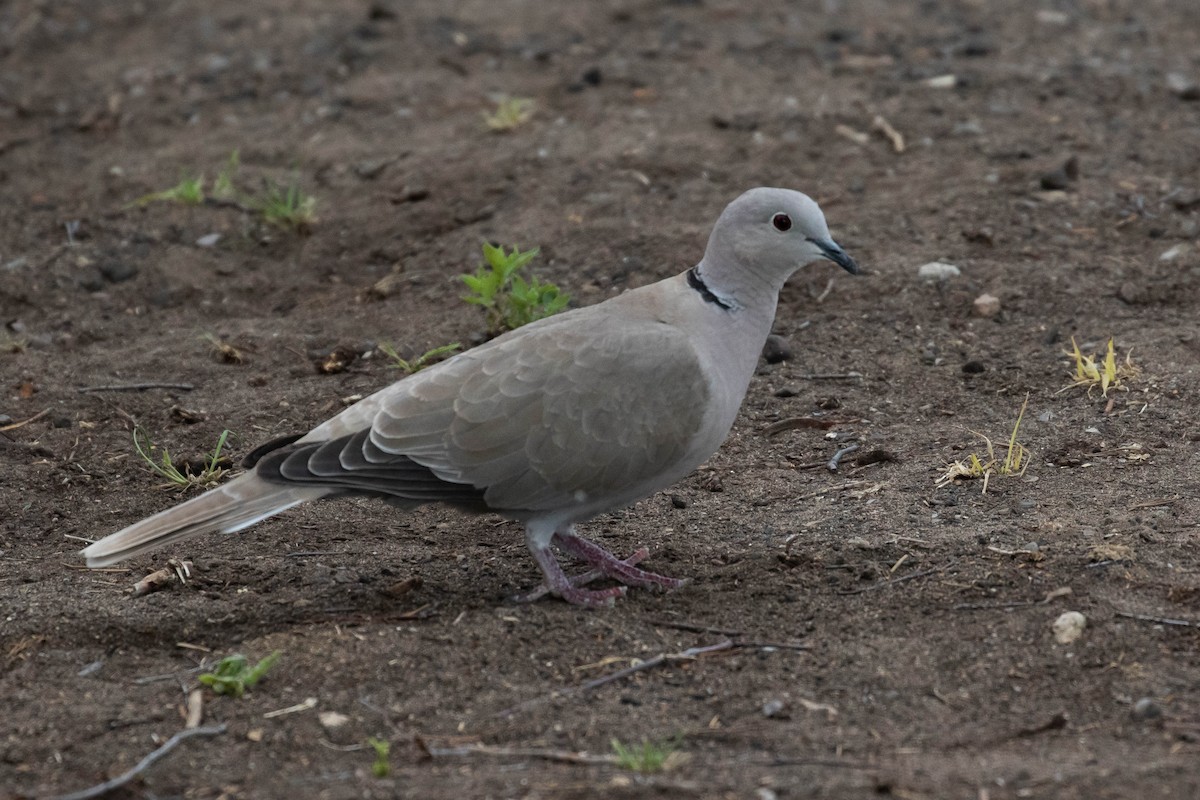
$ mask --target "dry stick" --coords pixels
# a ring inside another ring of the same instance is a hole
[[[529,700],[499,712],[497,716],[508,717],[521,710],[547,701],[555,697],[561,697],[583,692],[587,692],[637,673],[669,663],[693,660],[702,655],[731,649],[740,646],[733,641],[728,639],[713,645],[694,647],[678,653],[662,653],[642,662],[592,680],[580,685]]]
[[[50,409],[47,408],[33,416],[19,422],[13,423],[0,427],[0,431],[7,431],[19,428],[32,422],[44,416],[49,413]]]
[[[141,383],[105,385],[78,388],[77,393],[85,393],[115,391],[139,391],[151,389],[172,389],[186,391],[194,390],[193,384],[181,383],[147,382]]]
[[[826,374],[820,373],[815,373],[805,374],[798,376],[800,379],[811,380],[861,380],[864,374],[857,372],[849,372],[847,373],[830,373]]]
[[[1115,616],[1136,620],[1172,626],[1200,628],[1200,621],[1196,621],[1168,618],[1122,611],[1117,611]]]
[[[699,633],[710,633],[734,637],[739,637],[743,635],[743,632],[739,630],[720,628],[685,622],[676,622],[654,619],[647,619],[646,621],[649,625]]]
[[[587,753],[536,748],[513,748],[476,744],[445,748],[426,746],[425,750],[431,757],[465,756],[470,755],[485,755],[505,757],[534,758],[576,764],[615,764],[617,759],[612,755],[592,755]]]
[[[56,797],[52,800],[89,800],[106,794],[127,784],[171,751],[183,740],[196,736],[211,736],[225,733],[227,729],[225,723],[216,726],[200,727],[179,731],[158,748],[146,756],[132,768],[124,774],[84,790]]]
[[[938,567],[912,573],[890,580],[877,582],[867,586],[852,590],[838,591],[837,594],[842,595],[852,595],[859,594],[911,580],[931,575],[941,571],[945,567]]]

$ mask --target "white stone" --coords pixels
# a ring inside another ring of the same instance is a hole
[[[1070,644],[1079,639],[1087,625],[1086,617],[1082,613],[1075,611],[1069,611],[1061,614],[1053,623],[1052,627],[1055,639],[1060,644]]]
[[[918,269],[918,276],[921,280],[928,281],[945,281],[962,274],[958,266],[943,262],[934,261],[921,265]]]
[[[973,304],[975,313],[979,316],[987,318],[996,316],[1001,311],[1001,304],[999,298],[987,293],[985,293],[976,298]]]

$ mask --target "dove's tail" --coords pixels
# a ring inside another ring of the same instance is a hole
[[[236,532],[303,502],[316,499],[331,493],[331,489],[282,485],[266,482],[252,472],[187,502],[154,515],[106,537],[85,548],[82,553],[89,567],[103,567],[142,553],[200,534],[217,531],[227,533]]]

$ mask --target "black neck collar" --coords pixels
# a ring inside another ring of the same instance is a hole
[[[693,267],[687,271],[686,275],[688,284],[690,287],[700,293],[705,302],[714,304],[725,310],[729,310],[733,307],[725,302],[711,291],[700,276],[697,267]]]

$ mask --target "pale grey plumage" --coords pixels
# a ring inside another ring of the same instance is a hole
[[[610,599],[621,590],[584,590],[567,579],[550,551],[551,543],[580,556],[626,585],[674,587],[680,582],[642,571],[575,535],[574,524],[670,486],[708,458],[723,441],[733,423],[774,316],[779,291],[790,274],[803,264],[825,257],[856,273],[856,264],[830,239],[821,210],[808,196],[782,189],[755,189],[729,204],[713,229],[704,258],[693,270],[597,304],[536,322],[388,386],[313,429],[302,438],[265,453],[252,471],[205,495],[139,522],[84,549],[89,566],[101,566],[205,531],[236,531],[304,501],[345,493],[377,495],[404,507],[438,500],[478,510],[492,510],[526,523],[528,543],[553,592],[577,603],[596,604]]]

